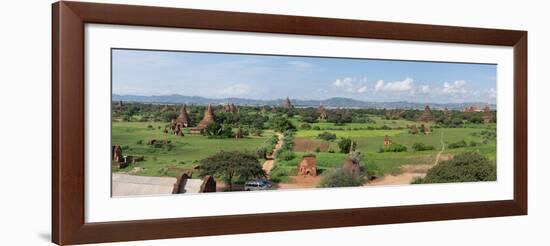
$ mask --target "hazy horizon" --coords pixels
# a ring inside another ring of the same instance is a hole
[[[322,99],[299,98],[294,98],[288,97],[292,101],[296,100],[303,101],[323,101],[340,98],[345,99],[349,99],[363,102],[384,103],[394,103],[398,102],[417,103],[424,103],[429,104],[427,103],[440,104],[465,104],[484,103],[494,105],[497,103],[490,103],[481,101],[461,102],[431,102],[421,101],[413,102],[405,100],[397,100],[393,101],[385,100],[380,101],[368,100],[357,99],[346,97],[333,96],[335,97],[321,98]],[[173,96],[194,97],[198,97],[206,99],[216,100],[233,99],[247,100],[268,101],[278,101],[286,99],[286,97],[269,99],[259,99],[249,98],[233,97],[213,98],[195,95],[170,94],[158,95],[149,95],[127,94],[113,94],[113,96],[118,96],[122,97],[126,96],[147,97],[164,97]],[[228,103],[232,103],[229,100]]]
[[[367,102],[455,103],[496,103],[496,64],[478,64],[362,59],[264,55],[258,55],[165,51],[112,49],[112,84],[113,94],[139,96],[168,96],[172,95],[195,96],[211,99],[237,98],[255,100],[276,100],[288,97],[300,100],[325,100],[336,97],[347,98]]]

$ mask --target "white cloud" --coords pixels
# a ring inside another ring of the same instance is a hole
[[[423,93],[429,93],[430,91],[431,90],[429,85],[424,85],[420,87],[420,91]]]
[[[465,87],[466,83],[466,81],[462,80],[458,80],[453,83],[444,82],[443,88],[442,92],[445,94],[450,94],[454,95],[457,94],[465,94],[467,91]]]
[[[296,68],[301,69],[308,69],[313,67],[314,66],[310,63],[305,62],[301,61],[289,61],[288,64]]]
[[[413,79],[409,78],[407,78],[401,81],[387,82],[387,83],[382,80],[378,80],[375,86],[375,91],[399,92],[411,91],[413,83]]]
[[[239,83],[232,85],[223,89],[218,91],[218,94],[224,96],[242,96],[249,95],[254,92],[253,91],[251,87],[245,84]]]
[[[351,93],[365,93],[367,90],[367,86],[364,84],[367,80],[366,76],[360,79],[348,77],[343,78],[335,80],[331,85],[332,87]]]
[[[335,80],[332,84],[333,87],[341,88],[345,90],[350,92],[353,91],[353,82],[352,84],[353,79],[349,77],[345,77],[347,78],[339,79]]]

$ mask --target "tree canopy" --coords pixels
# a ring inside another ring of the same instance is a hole
[[[468,152],[466,153],[458,154],[451,160],[442,162],[430,169],[425,177],[417,179],[412,183],[440,183],[463,182],[490,181],[496,181],[496,165],[491,161],[482,155],[476,152]]]
[[[201,176],[210,175],[221,179],[229,186],[229,190],[232,190],[232,183],[235,178],[239,178],[242,180],[247,180],[255,178],[261,178],[266,177],[266,174],[258,160],[254,154],[236,151],[224,152],[226,151],[221,151],[200,161],[201,164],[200,171]]]
[[[277,117],[273,117],[270,121],[270,125],[272,129],[277,131],[280,132],[284,132],[288,130],[295,130],[296,128],[286,117],[276,116]]]

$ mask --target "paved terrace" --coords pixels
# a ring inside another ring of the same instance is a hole
[[[112,173],[112,196],[128,196],[149,195],[172,194],[174,185],[177,181],[177,179],[172,177],[157,177],[135,176],[126,174]]]

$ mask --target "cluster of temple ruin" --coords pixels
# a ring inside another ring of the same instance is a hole
[[[180,136],[184,135],[183,129],[188,128],[190,134],[201,134],[208,125],[215,122],[215,115],[211,104],[208,105],[204,112],[203,118],[196,126],[192,127],[190,124],[189,112],[185,103],[181,108],[178,117],[171,121],[169,128],[170,132],[175,135]],[[464,108],[462,112],[470,113],[483,112],[482,118],[484,123],[489,123],[494,119],[489,105],[482,109],[478,109],[473,106]],[[418,118],[418,122],[431,123],[436,122],[430,106],[426,105],[422,113]],[[394,109],[396,110],[388,110],[386,113],[386,119],[399,119],[404,114],[404,110]],[[235,104],[226,103],[221,107],[221,112],[228,113],[238,113],[239,109]],[[429,133],[429,127],[423,124],[418,127],[415,125],[410,126],[411,128],[411,133],[416,134],[420,132],[427,134]],[[328,111],[322,104],[317,107],[318,119],[321,120],[326,120],[328,116]],[[281,105],[282,109],[293,109],[294,106],[288,96],[283,101]],[[446,118],[451,119],[452,113],[449,109],[445,108],[442,112]],[[268,110],[266,106],[262,106],[260,110],[264,115]],[[236,138],[239,138],[241,129],[237,129]],[[167,105],[162,111],[168,110]],[[339,111],[342,109],[338,108],[335,110]],[[120,101],[118,105],[123,105]],[[276,109],[274,106],[272,112]]]
[[[198,124],[192,127],[187,106],[185,104],[180,108],[178,118],[172,120],[165,131],[177,136],[184,136],[184,128],[190,134],[202,134],[209,124],[215,123],[215,117],[213,108],[210,103],[206,108],[202,118]],[[216,192],[216,182],[212,176],[207,176],[200,178],[193,178],[193,170],[188,170],[181,174],[174,185],[173,193],[189,193]],[[434,115],[429,105],[426,105],[423,111],[417,119],[419,125],[414,124],[409,126],[409,133],[414,135],[421,134],[426,135],[430,134],[430,125],[436,122]],[[315,154],[309,154],[302,157],[296,168],[298,175],[311,176],[318,176],[318,172],[316,158]],[[115,144],[112,148],[112,159],[120,168],[124,168],[131,164],[139,161],[143,161],[144,156],[137,156],[123,155],[121,146]],[[354,156],[354,152],[356,143],[353,140],[347,156],[342,164],[342,168],[348,171],[354,175],[361,175],[361,165]],[[482,118],[484,123],[490,123],[493,119],[493,115],[488,105],[481,110],[474,107],[467,107],[462,111],[468,113],[483,112]],[[397,119],[401,118],[405,111],[396,109],[386,111],[386,119]],[[227,103],[220,108],[221,112],[228,113],[238,113],[239,109],[236,105]],[[329,112],[322,104],[317,107],[318,120],[327,120]],[[292,109],[295,107],[287,96],[282,102],[281,107],[285,109]],[[383,141],[383,147],[389,147],[394,144],[391,138],[385,134]],[[451,119],[453,113],[449,109],[445,108],[442,113],[447,119]],[[167,140],[154,140],[149,140],[148,144],[168,144]],[[235,134],[235,138],[243,138],[242,130],[238,128]],[[262,106],[260,110],[264,114],[268,112],[269,107]],[[118,102],[117,107],[122,107],[122,102]],[[169,110],[166,104],[162,111]],[[276,109],[273,106],[272,111]]]

